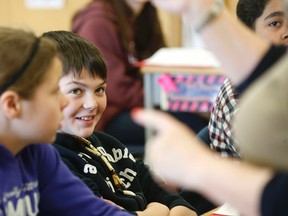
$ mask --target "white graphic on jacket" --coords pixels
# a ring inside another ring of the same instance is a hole
[[[91,174],[97,174],[97,168],[93,165],[89,164],[85,164],[84,168],[83,172],[84,170],[84,173],[88,173],[89,172]]]
[[[119,175],[119,176],[123,183],[126,189],[128,189],[131,185],[131,183],[134,179],[137,174],[134,170],[127,168],[125,170],[120,172]],[[113,185],[109,177],[105,177],[107,178],[105,180],[107,184],[111,189],[115,194],[115,190]]]
[[[121,149],[120,148],[118,149],[113,148],[112,150],[113,154],[113,157],[111,154],[107,153],[105,149],[102,147],[97,147],[97,148],[109,161],[110,162],[111,162],[115,163],[124,158],[129,158],[134,162],[136,162],[134,157],[129,152],[127,148]]]
[[[27,215],[32,216],[37,215],[39,211],[38,207],[39,201],[38,182],[36,181],[32,181],[34,182],[29,182],[24,184],[22,187],[16,186],[11,190],[3,193],[3,197],[1,199],[0,204],[4,207],[0,212],[0,216],[5,215]],[[3,213],[2,211],[6,211]]]
[[[114,163],[118,162],[122,159],[128,159],[128,158],[134,162],[136,162],[135,159],[132,154],[130,154],[127,148],[121,149],[117,149],[113,148],[112,151],[113,155],[110,154],[106,152],[106,150],[102,147],[97,147],[98,150],[107,158],[109,162]],[[135,178],[137,174],[137,172],[129,168],[126,168],[118,173],[119,177],[127,189],[131,186],[131,181],[132,183]],[[88,163],[84,165],[83,171],[84,173],[97,174],[97,168],[86,160],[85,157],[91,159],[92,159],[90,156],[84,153],[81,152],[77,154],[84,160]],[[112,182],[109,177],[106,177],[105,180],[109,188],[115,193],[115,189]]]

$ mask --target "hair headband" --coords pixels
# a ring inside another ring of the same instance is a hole
[[[34,57],[39,47],[40,40],[41,39],[37,37],[34,43],[33,44],[30,54],[27,59],[22,65],[16,72],[16,73],[11,76],[4,85],[0,87],[0,94],[4,92],[7,88],[14,84],[24,73],[27,68],[30,64]]]

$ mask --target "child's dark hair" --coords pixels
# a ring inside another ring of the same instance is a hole
[[[270,0],[239,0],[237,6],[236,10],[237,16],[245,25],[252,29],[256,28],[255,27],[255,22],[257,18],[261,16],[267,4]]]
[[[94,44],[78,35],[72,32],[68,31],[51,31],[43,34],[42,37],[51,39],[56,42],[59,51],[61,55],[61,59],[63,64],[63,70],[62,75],[67,75],[73,73],[77,77],[81,75],[83,67],[94,77],[98,76],[106,81],[106,75],[107,71],[106,64],[101,53]]]

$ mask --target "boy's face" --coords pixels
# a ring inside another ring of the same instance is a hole
[[[261,16],[256,19],[255,24],[255,31],[258,35],[262,36],[266,39],[273,43],[278,44],[283,44],[288,47],[288,23],[285,16],[284,9],[283,1],[281,0],[270,0],[267,4]]]
[[[68,98],[69,102],[68,106],[64,108],[64,118],[61,123],[61,128],[60,132],[62,132],[86,138],[92,134],[106,107],[107,102],[106,95],[106,82],[99,77],[94,78],[90,76],[86,69],[83,69],[80,77],[76,77],[71,74],[63,77],[60,80],[60,88],[64,95]]]

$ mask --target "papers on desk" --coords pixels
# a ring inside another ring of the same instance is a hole
[[[184,67],[207,68],[220,68],[221,64],[220,63],[211,52],[205,49],[201,48],[184,48],[180,47],[182,48],[162,48],[157,51],[154,55],[142,62],[146,66],[153,66],[158,67],[156,66],[165,67]]]
[[[212,216],[216,215],[221,216],[240,216],[239,212],[236,210],[231,206],[227,203],[224,204],[214,212],[213,211]]]

